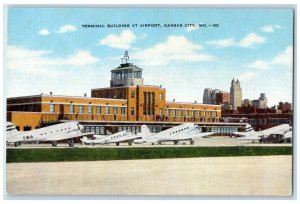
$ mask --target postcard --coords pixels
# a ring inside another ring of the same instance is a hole
[[[277,196],[289,197],[293,195],[293,126],[294,32],[294,8],[198,7],[67,7],[36,7],[7,5],[5,58],[6,124],[6,191],[8,196],[23,195],[112,195],[131,196],[135,195],[154,196]]]

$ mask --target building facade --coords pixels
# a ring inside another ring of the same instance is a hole
[[[106,127],[115,125],[117,129],[112,131],[123,130],[123,124],[127,124],[126,128],[130,126],[130,131],[138,132],[141,124],[155,124],[156,128],[162,128],[167,124],[172,124],[176,125],[185,122],[191,122],[207,124],[219,122],[221,117],[221,106],[205,104],[169,101],[166,101],[166,89],[161,86],[143,85],[142,69],[127,61],[111,71],[110,87],[104,88],[96,88],[91,90],[91,97],[82,97],[50,95],[45,94],[29,96],[7,98],[7,121],[11,122],[21,131],[39,128],[51,124],[73,120],[80,121],[87,128],[92,127],[98,133],[102,134]]]

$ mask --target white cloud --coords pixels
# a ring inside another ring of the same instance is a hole
[[[186,27],[186,31],[189,32],[199,29],[199,27],[197,26],[193,26],[195,27]]]
[[[249,71],[246,71],[246,72],[242,74],[237,78],[243,81],[248,81],[253,79],[257,77],[257,74],[253,72]]]
[[[249,48],[259,44],[263,44],[266,40],[267,39],[263,37],[258,35],[255,33],[250,33],[242,39],[241,38],[240,42],[237,44],[241,47]]]
[[[127,49],[131,48],[131,44],[136,40],[136,36],[135,35],[132,31],[128,30],[125,30],[121,32],[120,35],[112,34],[108,35],[108,36],[101,40],[100,40],[99,44],[104,45],[106,45],[113,48],[126,49]]]
[[[279,25],[267,25],[260,28],[261,31],[270,33],[275,32],[276,29],[281,29],[281,26]]]
[[[65,58],[52,58],[48,56],[52,51],[42,50],[31,50],[15,46],[8,46],[7,53],[7,66],[8,70],[13,70],[21,72],[25,72],[30,73],[36,75],[45,75],[49,74],[52,75],[55,71],[59,72],[63,72],[65,70],[59,70],[59,67],[63,66],[65,67],[69,66],[76,67],[87,65],[95,64],[95,63],[100,60],[92,56],[89,52],[85,51],[77,51],[76,53]]]
[[[58,32],[59,33],[73,32],[77,30],[77,28],[75,26],[68,24],[61,26]]]
[[[279,25],[275,25],[273,26],[277,29],[281,29],[281,26]]]
[[[216,46],[218,48],[222,48],[226,47],[235,46],[237,44],[235,40],[231,38],[227,38],[225,39],[218,40],[212,41],[208,41],[208,44]]]
[[[270,69],[271,67],[270,68],[270,63],[267,62],[262,60],[256,60],[256,61],[248,65],[247,66],[247,67],[257,69],[262,69],[262,70],[266,69]]]
[[[193,43],[183,36],[169,36],[166,42],[159,43],[151,47],[132,54],[133,58],[142,62],[143,64],[156,66],[157,65],[164,65],[170,63],[171,61],[178,62],[192,62],[209,61],[214,59],[214,57],[209,55],[200,53],[202,46],[198,44]]]
[[[250,33],[247,35],[239,41],[236,40],[232,38],[227,38],[218,40],[208,41],[207,44],[212,45],[213,45],[218,48],[232,47],[233,46],[247,48],[252,48],[256,45],[263,44],[266,40],[266,38],[258,35],[255,33]]]
[[[39,31],[38,34],[40,35],[47,36],[45,35],[50,35],[50,31],[49,33],[48,29],[43,29]]]
[[[87,65],[89,64],[93,64],[99,61],[99,59],[91,55],[89,52],[85,51],[79,51],[63,60],[61,59],[58,60],[60,64],[68,65],[81,66]]]
[[[287,68],[292,68],[293,66],[293,50],[292,46],[287,46],[285,50],[281,53],[275,56],[273,59],[268,61],[264,60],[257,60],[249,64],[245,66],[247,67],[257,69],[269,69],[273,67],[274,66],[281,66]]]
[[[279,65],[287,67],[290,67],[291,68],[293,64],[293,50],[292,46],[288,46],[284,51],[284,52],[279,54],[273,59],[271,63],[275,65]]]

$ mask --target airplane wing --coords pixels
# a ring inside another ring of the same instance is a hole
[[[259,140],[263,138],[264,137],[266,136],[259,134],[260,135],[256,134],[255,134],[253,135],[244,137],[236,138],[239,140]]]
[[[59,134],[54,135],[42,141],[56,141],[65,140],[73,138],[78,138],[88,136],[92,136],[96,133],[92,132],[86,133],[80,133],[76,132],[72,131],[74,132],[69,132],[63,135]]]
[[[250,136],[249,132],[233,132],[234,135],[244,137]]]
[[[171,138],[172,141],[187,140],[200,138],[208,136],[213,134],[216,132],[206,132],[204,133],[187,134],[179,134],[174,137]]]
[[[130,136],[129,136],[117,138],[110,141],[109,142],[109,143],[124,142],[129,141],[133,141],[135,139],[140,138],[140,136],[134,135]]]
[[[108,136],[106,135],[94,135],[92,136],[96,139],[102,139]]]

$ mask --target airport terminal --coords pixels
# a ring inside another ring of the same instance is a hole
[[[166,101],[167,90],[160,85],[145,85],[142,76],[143,69],[133,64],[128,62],[129,56],[126,50],[123,60],[126,61],[116,68],[111,70],[111,74],[110,87],[102,88],[95,88],[91,90],[91,97],[83,96],[64,96],[51,94],[41,94],[37,95],[7,98],[7,121],[11,122],[16,126],[17,130],[23,131],[36,129],[42,127],[68,121],[77,121],[84,126],[84,132],[94,132],[100,135],[126,130],[135,133],[140,132],[140,127],[144,124],[148,126],[151,132],[159,132],[168,128],[187,122],[193,122],[197,124],[202,132],[207,132],[212,131],[217,134],[228,135],[235,131],[242,131],[245,127],[246,123],[228,123],[220,122],[221,116],[221,105],[211,104],[203,104],[195,102],[188,102]]]

